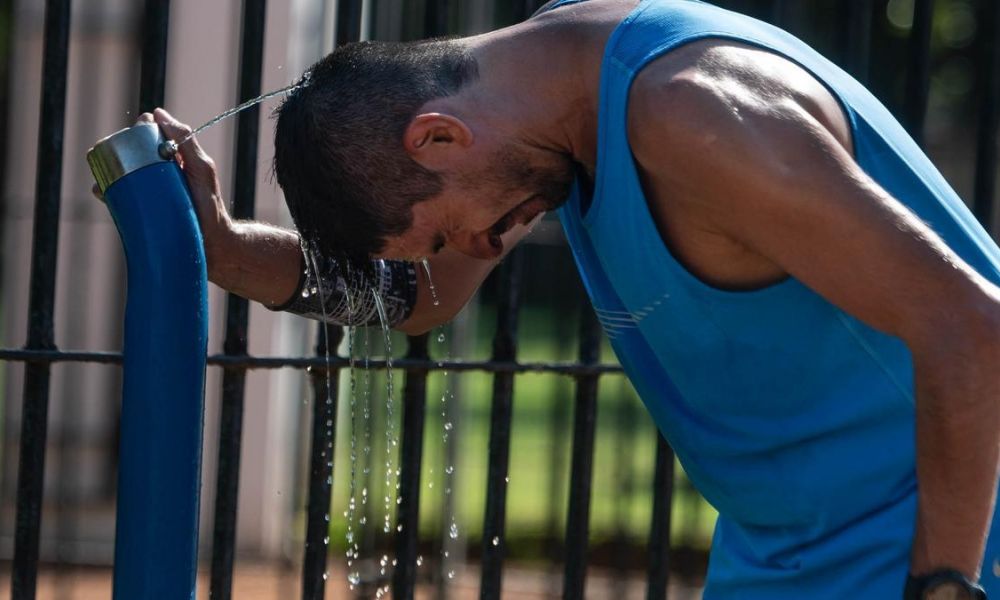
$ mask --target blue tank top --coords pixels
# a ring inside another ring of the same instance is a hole
[[[907,570],[916,513],[913,365],[907,348],[899,339],[877,331],[828,302],[794,278],[756,291],[732,292],[711,287],[688,272],[664,244],[650,215],[627,139],[626,114],[631,83],[645,64],[682,45],[703,38],[723,38],[750,44],[790,59],[822,81],[840,102],[853,132],[856,160],[867,173],[926,222],[969,264],[995,283],[1000,283],[1000,251],[925,155],[892,116],[862,85],[795,37],[768,24],[694,0],[642,0],[608,39],[601,74],[597,169],[590,202],[578,184],[559,215],[586,288],[620,362],[693,483],[720,514],[713,542],[705,599],[880,599],[900,597]],[[1000,598],[992,566],[999,548],[991,535],[982,582]]]

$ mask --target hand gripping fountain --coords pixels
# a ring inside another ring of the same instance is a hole
[[[159,153],[164,140],[156,124],[142,123],[102,139],[88,152],[87,159],[119,231],[127,261],[127,302],[125,315],[123,400],[122,404],[114,578],[114,599],[135,600],[194,598],[197,561],[199,492],[207,334],[207,279],[202,237],[185,180],[177,164]]]

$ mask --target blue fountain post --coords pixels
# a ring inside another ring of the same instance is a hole
[[[114,599],[134,600],[194,598],[197,563],[198,522],[207,332],[207,279],[202,237],[185,180],[177,164],[158,153],[163,139],[156,125],[143,123],[121,131],[97,143],[87,157],[121,237],[127,262],[127,301],[125,317],[124,370],[114,574]]]

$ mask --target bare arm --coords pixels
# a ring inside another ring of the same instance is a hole
[[[994,504],[1000,446],[1000,381],[995,366],[1000,358],[1000,290],[970,268],[912,213],[865,174],[837,138],[794,98],[760,98],[752,88],[681,72],[641,98],[632,111],[645,126],[629,128],[634,151],[658,197],[681,203],[709,218],[726,236],[792,275],[835,304],[874,327],[903,339],[913,353],[915,377],[919,506],[911,567],[917,576],[942,567],[955,568],[974,578],[978,576]]]
[[[179,147],[180,163],[187,177],[204,236],[209,279],[226,290],[269,307],[281,306],[297,291],[304,266],[299,237],[296,232],[265,223],[232,221],[222,197],[214,163],[194,139]],[[418,291],[416,303],[408,319],[396,327],[407,334],[421,333],[450,320],[463,308],[498,261],[473,259],[452,250],[446,249],[428,260],[439,304],[434,303],[426,275],[421,268],[417,270]],[[143,115],[140,120],[155,121],[170,139],[179,140],[190,132],[190,128],[180,123],[165,111],[159,109],[152,115]],[[508,249],[528,233],[529,227],[517,226],[502,236]]]

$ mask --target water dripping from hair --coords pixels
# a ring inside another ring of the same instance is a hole
[[[442,427],[442,453],[445,458],[442,492],[445,498],[444,502],[448,526],[447,535],[449,540],[458,540],[460,534],[454,502],[452,495],[455,481],[455,464],[446,459],[453,455],[448,450],[450,444],[454,444],[453,435],[453,424],[448,415],[453,412],[454,395],[449,386],[449,374],[447,370],[442,370],[442,375],[444,379],[444,388],[440,401],[440,411]],[[450,555],[450,545],[446,539],[442,544],[441,553],[441,571],[446,580],[454,579],[455,573],[453,566],[454,560]],[[450,361],[451,354],[445,333],[441,329],[435,339],[442,346],[444,361]],[[443,362],[438,361],[438,367],[443,366]]]
[[[384,498],[384,516],[383,531],[388,534],[391,530],[391,495],[393,475],[392,449],[398,445],[394,431],[393,393],[394,393],[392,366],[391,335],[387,314],[382,297],[377,288],[372,287],[371,291],[378,315],[384,338],[387,382],[386,415],[385,467]],[[397,505],[401,499],[397,497]]]
[[[324,339],[326,401],[327,411],[332,411],[333,407],[331,366],[329,330],[329,318],[326,303],[327,296],[323,287],[323,282],[321,277],[315,250],[308,246],[303,246],[303,253],[307,260],[307,269],[311,267],[316,285],[311,291],[319,294],[319,299],[323,320],[322,334]],[[332,469],[333,456],[332,433],[333,423],[332,419],[328,418],[325,425],[327,429],[326,441],[326,447],[321,454],[327,461],[327,467]],[[330,506],[326,510],[326,522],[329,523],[330,515]],[[329,544],[329,534],[324,537],[324,544]],[[328,477],[327,485],[332,485],[332,477]],[[324,580],[327,574],[324,566]]]
[[[350,471],[348,508],[345,514],[347,523],[345,536],[346,542],[346,561],[348,573],[347,577],[350,590],[354,590],[360,582],[360,572],[354,568],[354,562],[360,559],[360,550],[355,529],[356,525],[357,505],[357,464],[358,460],[357,449],[357,382],[356,378],[354,348],[356,332],[355,317],[355,299],[352,295],[350,264],[345,269],[348,283],[345,287],[345,296],[348,307],[348,346],[350,382]],[[367,495],[367,487],[362,492],[362,502],[366,501]]]
[[[438,297],[436,288],[433,282],[430,265],[428,259],[424,258],[420,262],[426,275],[433,305],[436,307],[440,305],[440,302]]]

